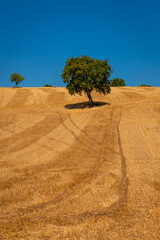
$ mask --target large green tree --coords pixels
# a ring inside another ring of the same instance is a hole
[[[77,94],[81,95],[83,91],[84,92],[86,93],[89,99],[90,106],[93,106],[93,101],[91,96],[91,92],[94,90],[100,93],[106,94],[110,93],[110,83],[109,78],[111,74],[112,70],[110,65],[108,63],[109,60],[100,60],[92,58],[86,55],[85,56],[77,57],[76,58],[72,57],[66,61],[66,63],[63,71],[62,76],[64,83],[67,83],[67,88],[70,94],[72,95]]]
[[[11,82],[15,82],[15,86],[16,88],[18,84],[24,80],[26,79],[21,75],[17,73],[13,73],[13,75],[12,73],[10,77],[11,81]]]
[[[125,85],[125,80],[123,79],[115,78],[110,81],[110,86],[114,87],[117,86],[125,86],[126,84]]]

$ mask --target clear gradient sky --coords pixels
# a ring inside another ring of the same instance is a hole
[[[127,86],[135,86],[140,85],[142,75],[143,83],[155,86],[160,86],[160,0],[97,0],[73,0],[57,0],[0,0],[0,87],[9,87],[13,85],[10,81],[9,76],[14,72],[19,73],[26,78],[19,86],[32,87],[39,87],[44,85],[45,83],[53,85],[54,71],[56,74],[56,86],[64,86],[61,76],[67,58],[85,55],[95,58],[102,59],[109,58],[113,69],[113,73],[110,79],[117,77],[125,79]]]

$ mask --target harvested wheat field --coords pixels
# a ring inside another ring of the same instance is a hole
[[[85,107],[87,99],[86,95],[78,96],[70,96],[65,88],[0,88],[0,240],[12,240],[21,239],[30,240],[53,239],[60,240],[64,239],[73,240],[88,239],[95,240],[120,240],[124,239],[131,240],[160,240],[160,88],[121,87],[112,89],[110,95],[104,96],[93,92],[93,100],[98,102],[96,107],[92,108]]]

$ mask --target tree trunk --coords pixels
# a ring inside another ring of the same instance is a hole
[[[87,90],[87,95],[89,99],[89,103],[92,108],[93,106],[93,101],[89,90]]]

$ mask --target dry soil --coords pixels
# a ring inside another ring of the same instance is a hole
[[[103,96],[93,92],[93,100],[97,101],[97,106],[89,109],[86,104],[87,99],[85,95],[79,96],[70,96],[65,88],[0,88],[0,240],[15,240],[19,239],[32,240],[64,239],[73,240],[87,239],[96,240],[156,240],[160,239],[160,88],[123,87],[119,88],[112,88],[110,95]]]

